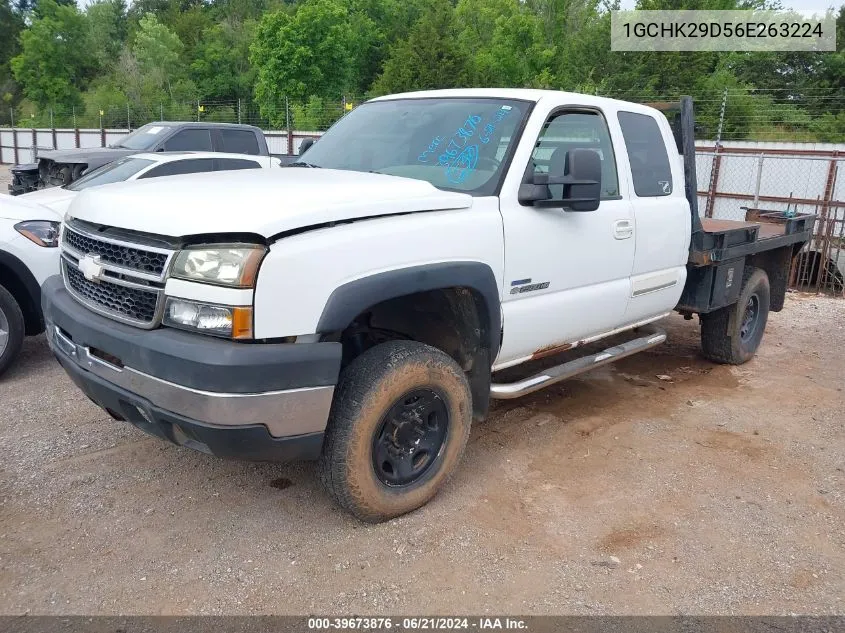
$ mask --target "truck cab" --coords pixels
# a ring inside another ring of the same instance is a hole
[[[666,334],[654,323],[674,310],[701,316],[704,353],[718,362],[745,363],[761,341],[770,303],[780,310],[790,258],[808,237],[807,219],[764,218],[707,232],[697,214],[691,102],[683,106],[680,137],[662,113],[644,105],[557,91],[476,89],[419,92],[377,98],[358,107],[335,125],[289,168],[173,177],[157,183],[127,183],[82,192],[69,207],[61,234],[62,274],[45,283],[44,308],[50,344],[63,367],[88,396],[112,416],[172,442],[221,456],[250,459],[317,459],[325,490],[342,506],[363,520],[380,522],[425,504],[457,467],[473,421],[486,416],[492,398],[513,398],[664,342]],[[628,339],[512,382],[497,381],[497,372],[622,334]]]

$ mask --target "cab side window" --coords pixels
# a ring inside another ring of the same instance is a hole
[[[656,120],[650,116],[631,112],[619,111],[618,118],[625,143],[631,168],[634,190],[638,197],[649,197],[666,196],[672,194],[672,178],[669,160],[662,134]]]
[[[563,112],[552,116],[546,122],[532,154],[533,169],[536,174],[548,174],[563,175],[566,171],[566,162],[567,152],[574,149],[589,149],[598,153],[601,160],[602,176],[601,199],[610,199],[619,196],[618,179],[615,158],[607,124],[602,115],[597,112]],[[563,185],[549,185],[552,199],[561,199],[563,194]]]
[[[188,128],[177,133],[165,142],[165,151],[213,151],[210,130],[209,129]]]

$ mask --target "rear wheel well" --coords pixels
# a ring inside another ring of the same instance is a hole
[[[489,344],[489,322],[483,297],[473,289],[464,287],[452,287],[418,292],[382,301],[360,312],[343,331],[324,337],[324,340],[340,341],[343,347],[342,368],[348,366],[355,358],[376,345],[392,340],[414,340],[439,349],[454,359],[466,374],[472,392],[474,418],[485,417],[489,404],[489,394],[491,362]]]
[[[788,283],[792,260],[796,253],[791,245],[773,250],[760,252],[749,257],[745,263],[746,268],[760,268],[767,274],[770,285],[770,311],[779,312],[783,309]]]
[[[0,263],[0,284],[12,295],[19,306],[23,315],[25,323],[25,333],[27,336],[38,334],[44,331],[43,317],[39,305],[38,307],[30,294],[25,284],[15,272],[5,264]]]

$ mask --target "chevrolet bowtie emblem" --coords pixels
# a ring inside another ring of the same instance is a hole
[[[98,256],[86,255],[79,260],[78,265],[79,269],[87,280],[95,282],[99,282],[103,273],[103,269]]]

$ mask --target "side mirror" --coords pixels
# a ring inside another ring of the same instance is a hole
[[[300,144],[298,154],[300,156],[304,154],[315,142],[315,138],[305,138]]]
[[[581,148],[569,150],[566,155],[566,166],[564,174],[534,174],[530,176],[531,182],[521,185],[518,196],[520,203],[527,204],[540,208],[563,208],[576,212],[594,211],[599,207],[601,192],[601,160],[597,151]],[[553,198],[549,186],[563,185],[562,198]]]

